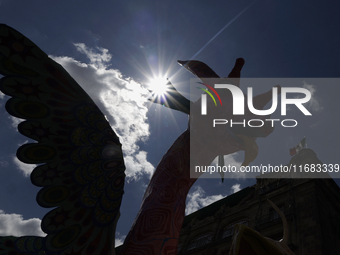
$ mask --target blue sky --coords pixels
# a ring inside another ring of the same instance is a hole
[[[242,71],[242,77],[255,78],[277,77],[282,78],[312,77],[317,78],[339,78],[340,62],[340,37],[338,30],[340,23],[338,12],[340,4],[333,1],[280,1],[258,0],[254,2],[249,0],[213,1],[96,1],[38,1],[0,0],[0,22],[11,26],[29,38],[50,56],[63,65],[84,88],[104,112],[120,136],[126,158],[127,174],[124,197],[116,237],[122,240],[127,233],[138,211],[145,188],[155,167],[172,143],[187,127],[188,118],[185,114],[146,102],[147,95],[144,87],[156,76],[168,77],[177,89],[189,98],[189,85],[192,75],[177,64],[177,60],[197,59],[206,63],[220,76],[227,76],[237,57],[243,57],[246,63]],[[29,140],[17,132],[15,126],[18,122],[7,114],[4,108],[6,97],[0,96],[1,135],[0,140],[0,219],[0,235],[42,234],[39,230],[39,221],[47,211],[36,204],[35,195],[39,189],[31,184],[28,176],[33,166],[22,165],[15,158],[16,148]],[[289,131],[278,128],[267,139],[259,139],[260,154],[255,164],[262,161],[274,164],[286,164],[290,161],[289,149],[306,136],[309,149],[313,149],[324,163],[336,163],[339,150],[338,124],[337,116],[339,88],[333,85],[315,86],[313,116],[293,131]],[[191,190],[187,199],[188,213],[255,183],[255,179],[227,179],[222,184],[220,179],[199,179]],[[240,153],[229,159],[240,163],[244,154]],[[229,26],[207,45],[210,40],[233,19]]]

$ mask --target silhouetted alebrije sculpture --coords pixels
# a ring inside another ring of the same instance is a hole
[[[1,80],[0,90],[11,97],[6,104],[6,109],[11,115],[27,120],[19,124],[18,128],[20,133],[38,142],[21,146],[17,152],[18,159],[25,163],[40,164],[31,174],[32,183],[41,188],[37,196],[37,202],[41,207],[54,208],[43,217],[41,226],[47,237],[0,237],[0,254],[114,254],[115,230],[123,193],[125,174],[123,155],[118,137],[112,129],[104,116],[92,100],[67,72],[26,37],[6,25],[0,25],[0,73],[5,76]],[[190,179],[189,162],[190,156],[189,129],[177,139],[159,163],[144,196],[140,211],[126,239],[120,254],[176,254],[179,235],[184,217],[186,195],[196,179]],[[199,77],[219,77],[207,65],[198,61],[178,62]],[[178,101],[169,101],[167,106],[188,113],[192,103],[173,89],[172,96]],[[239,77],[244,61],[239,58],[229,77]],[[246,142],[236,149],[246,149]],[[266,103],[272,98],[265,96]],[[247,136],[242,140],[247,141]]]

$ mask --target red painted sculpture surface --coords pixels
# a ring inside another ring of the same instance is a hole
[[[118,138],[103,115],[93,101],[61,66],[52,60],[27,38],[6,25],[0,25],[0,73],[4,76],[1,80],[0,88],[2,92],[12,97],[6,104],[7,111],[12,115],[27,120],[19,124],[18,129],[24,135],[39,142],[21,146],[16,154],[20,160],[27,163],[40,164],[31,174],[32,183],[41,188],[36,201],[43,207],[54,208],[42,219],[42,230],[47,233],[47,237],[0,237],[0,254],[114,254],[114,235],[123,193],[125,170],[121,145]],[[190,130],[188,129],[177,139],[159,163],[144,196],[141,208],[119,254],[176,254],[179,235],[184,217],[186,197],[190,188],[197,179],[190,179]],[[217,155],[225,155],[241,150],[245,150],[245,165],[250,163],[257,156],[257,146],[255,140],[257,136],[267,136],[273,128],[262,128],[260,134],[248,134],[247,130],[237,129],[226,132],[219,140],[224,146],[217,146],[216,151],[207,151],[200,143],[205,144],[205,140],[197,141],[196,150],[191,152],[201,156],[196,163],[202,165],[209,165]],[[176,100],[167,102],[167,106],[189,114],[191,109],[190,124],[194,123],[195,112],[199,106],[199,102],[191,103],[183,97],[172,87],[171,93]],[[219,77],[206,65],[198,61],[185,61],[180,63],[200,78],[215,78]],[[271,100],[271,92],[254,97],[254,106],[259,110]],[[238,59],[234,68],[228,78],[239,78],[244,59]],[[226,116],[231,114],[230,109],[224,108],[222,113]],[[196,127],[196,132],[204,132],[204,127]]]

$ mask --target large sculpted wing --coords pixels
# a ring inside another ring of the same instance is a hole
[[[17,150],[17,157],[24,163],[38,164],[31,175],[31,180],[34,185],[41,187],[36,199],[40,206],[53,209],[42,218],[41,228],[48,235],[43,238],[26,237],[14,238],[0,238],[0,254],[16,254],[9,251],[19,254],[95,254],[114,254],[114,242],[115,226],[119,216],[119,210],[122,198],[125,175],[125,169],[121,147],[119,139],[110,126],[103,114],[88,95],[62,67],[51,59],[40,49],[27,38],[15,30],[1,23],[0,28],[0,72],[3,76],[0,87],[1,91],[11,97],[6,104],[6,109],[11,115],[26,120],[18,125],[19,132],[38,142],[23,145]]]

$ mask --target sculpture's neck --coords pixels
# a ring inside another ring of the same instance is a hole
[[[157,167],[144,196],[141,208],[125,241],[124,245],[120,254],[146,254],[150,255],[155,254],[176,254],[180,232],[185,214],[185,203],[188,192],[197,179],[191,179],[189,170],[190,164],[190,134],[188,130],[179,137],[164,156]]]

